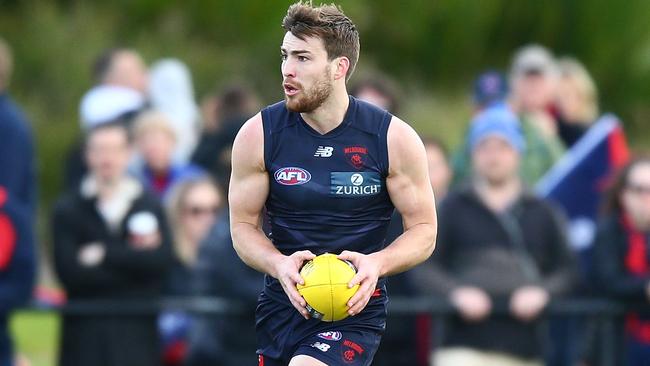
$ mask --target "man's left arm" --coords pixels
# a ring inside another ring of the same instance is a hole
[[[409,125],[394,116],[388,130],[389,173],[386,180],[387,190],[394,205],[403,217],[404,233],[383,250],[366,255],[355,252],[345,251],[339,255],[340,259],[350,260],[357,267],[357,274],[350,282],[350,287],[360,283],[359,291],[348,301],[350,315],[358,314],[367,304],[376,286],[378,278],[403,272],[426,260],[434,251],[437,226],[434,195],[429,181],[425,149],[421,140],[417,134]]]

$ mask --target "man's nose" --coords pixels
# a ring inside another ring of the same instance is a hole
[[[283,61],[281,69],[284,77],[294,77],[296,76],[295,67],[295,63],[293,62],[289,59]]]

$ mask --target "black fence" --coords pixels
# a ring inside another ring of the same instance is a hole
[[[70,302],[60,307],[33,305],[21,310],[25,311],[46,312],[56,311],[63,315],[87,316],[108,315],[151,315],[163,310],[177,310],[205,316],[240,316],[254,312],[253,304],[215,297],[192,297],[188,298],[166,298],[160,301],[79,301]],[[590,324],[593,331],[589,336],[598,340],[593,350],[595,362],[593,365],[609,366],[618,365],[622,350],[619,331],[626,313],[632,311],[650,310],[647,304],[630,305],[608,300],[587,298],[581,299],[568,299],[554,300],[547,306],[542,315],[543,319],[564,318],[579,318]],[[393,318],[423,314],[431,314],[436,325],[444,324],[448,317],[455,315],[457,310],[448,302],[434,297],[392,297],[389,306],[389,317]],[[506,304],[495,304],[492,310],[493,316],[504,316],[510,314]],[[439,336],[433,339],[440,340]],[[432,347],[436,346],[435,341]]]

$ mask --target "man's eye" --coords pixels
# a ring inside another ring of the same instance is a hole
[[[284,61],[287,59],[287,55],[286,54],[282,54],[281,56],[281,60]]]
[[[309,60],[308,59],[308,58],[304,56],[298,56],[298,60],[302,62]]]

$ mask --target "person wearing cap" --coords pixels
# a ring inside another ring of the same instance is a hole
[[[415,269],[413,274],[418,290],[427,295],[447,297],[458,313],[447,322],[442,346],[433,356],[435,365],[500,365],[543,365],[542,344],[539,316],[551,298],[568,290],[572,282],[572,258],[564,236],[562,220],[549,204],[527,192],[520,176],[519,164],[527,147],[516,117],[510,110],[502,106],[488,108],[478,114],[472,124],[468,138],[473,171],[469,187],[450,193],[439,207],[440,227],[437,252],[423,265]]]
[[[557,64],[552,54],[545,47],[535,44],[522,47],[515,53],[510,72],[510,81],[511,87],[509,103],[513,111],[517,113],[521,122],[525,139],[528,145],[528,151],[522,164],[527,182],[533,184],[546,173],[565,152],[565,147],[559,136],[557,121],[553,113],[554,104],[559,80],[559,74]]]
[[[168,269],[172,263],[172,240],[163,210],[157,198],[145,191],[137,180],[128,176],[126,172],[131,150],[129,134],[125,126],[119,123],[105,123],[95,127],[86,134],[85,155],[89,170],[79,188],[62,196],[55,205],[52,222],[54,268],[71,304],[91,301],[105,304],[103,309],[96,306],[90,314],[68,313],[63,315],[59,365],[72,366],[135,366],[160,364],[160,347],[155,312],[142,314],[110,312],[118,303],[123,304],[148,302],[154,305],[161,294]]]
[[[473,97],[474,107],[477,112],[494,105],[500,104],[505,102],[509,91],[505,76],[501,72],[494,70],[488,70],[480,75],[474,82],[474,88]]]
[[[148,104],[146,94],[148,87],[148,71],[144,62],[141,57],[136,51],[124,48],[117,48],[104,51],[95,61],[92,67],[92,74],[95,84],[82,96],[79,108],[80,128],[84,133],[101,124],[114,122],[119,120],[128,125],[139,112]],[[64,167],[64,186],[66,191],[78,189],[78,185],[87,171],[84,159],[82,142],[80,139],[71,147],[66,156]]]

